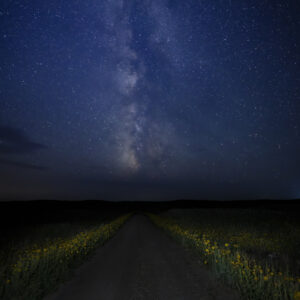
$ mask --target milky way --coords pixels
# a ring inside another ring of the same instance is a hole
[[[153,113],[147,113],[155,99],[150,99],[148,92],[151,88],[145,77],[148,70],[151,66],[147,65],[142,56],[133,44],[138,41],[138,37],[142,37],[144,35],[150,50],[155,51],[158,44],[169,44],[173,31],[166,3],[162,1],[140,3],[117,1],[113,5],[110,3],[106,4],[105,11],[104,23],[106,34],[109,40],[106,45],[108,50],[114,55],[109,55],[108,59],[112,60],[110,65],[111,69],[111,81],[115,82],[116,86],[112,86],[120,93],[116,97],[119,102],[113,113],[118,121],[114,132],[115,140],[112,144],[112,148],[116,147],[117,151],[112,158],[112,165],[127,176],[142,170],[145,174],[155,176],[156,173],[160,173],[165,166],[165,149],[169,143],[174,143],[174,140],[169,132],[165,132],[167,126],[171,127],[170,123],[166,124],[157,118],[153,118]],[[134,31],[134,25],[129,17],[135,14],[137,10],[144,10],[144,16],[151,25],[149,34]],[[165,47],[159,47],[157,51],[163,50]],[[178,144],[173,147],[180,147]],[[154,166],[156,171],[152,170]],[[136,5],[135,9],[132,7]]]
[[[0,8],[0,197],[7,199],[30,199],[34,198],[140,200],[188,198],[230,199],[267,198],[292,198],[300,196],[299,128],[300,124],[299,19],[299,7],[292,1],[273,1],[269,3],[258,1],[124,1],[120,0],[102,1],[2,1]]]

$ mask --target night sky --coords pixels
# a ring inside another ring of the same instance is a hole
[[[118,200],[219,199],[300,198],[300,8],[296,1],[243,1],[135,0],[39,1],[27,0],[13,1],[2,0],[0,4],[0,199],[95,199]]]

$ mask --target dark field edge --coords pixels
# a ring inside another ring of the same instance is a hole
[[[74,201],[68,200],[19,200],[0,200],[0,209],[36,209],[40,210],[47,209],[106,209],[115,209],[123,211],[132,210],[162,209],[185,208],[189,209],[192,208],[250,208],[283,210],[288,211],[296,208],[300,208],[300,199],[275,200],[269,199],[247,200],[204,200],[196,200],[182,199],[171,201],[116,201],[94,200],[78,200]]]
[[[0,231],[10,228],[31,225],[64,222],[78,222],[104,219],[112,219],[124,213],[133,212],[141,213],[148,212],[161,212],[173,209],[244,209],[277,211],[293,215],[297,213],[300,209],[300,199],[290,200],[244,200],[224,201],[202,200],[183,200],[152,202],[138,201],[140,202],[127,201],[117,202],[97,200],[72,201],[54,200],[13,201],[0,201]]]

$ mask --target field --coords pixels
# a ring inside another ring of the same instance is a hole
[[[33,219],[22,226],[18,225],[5,230],[1,236],[0,261],[0,298],[9,300],[16,299],[41,299],[47,294],[52,291],[62,282],[68,279],[71,275],[73,270],[86,260],[90,254],[91,255],[95,249],[101,245],[114,235],[120,226],[125,222],[129,215],[127,214],[113,214],[93,212],[87,210],[67,211],[63,210],[65,222],[61,222],[59,218],[45,214],[46,222],[41,222],[40,218]],[[40,216],[43,216],[43,212],[40,212]]]
[[[202,264],[214,271],[218,278],[238,290],[243,299],[300,299],[300,223],[296,215],[284,212],[266,210],[246,209],[177,209],[161,214],[149,214],[153,222],[182,243],[196,252]]]
[[[69,202],[59,201],[42,201],[6,203],[0,203],[0,299],[9,300],[28,300],[87,299],[176,299],[253,300],[300,300],[300,221],[295,209],[300,206],[298,202],[271,202],[265,201],[235,202],[191,201],[182,200],[171,202],[126,202],[118,203],[95,201]],[[118,232],[116,236],[103,246],[103,244]]]

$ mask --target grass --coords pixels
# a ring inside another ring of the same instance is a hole
[[[154,223],[165,230],[182,243],[196,250],[201,262],[215,272],[218,278],[238,290],[242,298],[247,300],[292,299],[300,299],[300,291],[299,260],[299,249],[300,225],[296,218],[290,218],[280,213],[264,211],[240,210],[207,209],[205,210],[176,210],[172,212],[159,215],[152,214],[148,215]]]
[[[47,294],[53,291],[58,285],[69,277],[73,269],[80,264],[98,247],[114,235],[121,225],[128,219],[129,215],[124,215],[108,223],[97,224],[93,223],[73,224],[52,224],[44,225],[39,229],[34,230],[29,238],[24,238],[16,243],[9,243],[4,247],[0,253],[0,299],[15,300],[29,300],[41,299]]]

